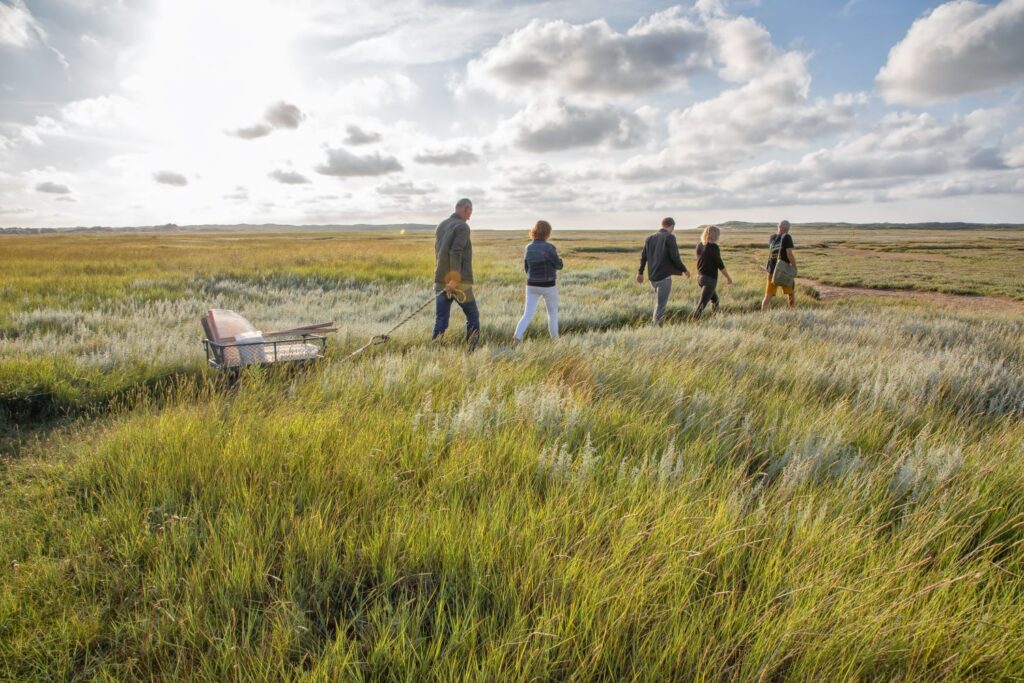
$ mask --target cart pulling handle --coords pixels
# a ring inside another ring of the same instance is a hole
[[[357,356],[373,345],[380,345],[386,343],[394,332],[408,322],[419,313],[441,296],[445,296],[460,303],[465,303],[468,299],[468,295],[461,289],[455,288],[451,290],[444,289],[437,293],[400,321],[385,333],[372,336],[368,342],[347,356],[346,359],[351,359]]]

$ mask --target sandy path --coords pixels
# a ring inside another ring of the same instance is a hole
[[[922,304],[958,310],[962,312],[993,312],[1007,314],[1024,315],[1024,302],[1007,298],[988,296],[975,296],[911,290],[890,290],[854,287],[846,287],[831,285],[799,277],[796,282],[816,290],[822,303],[856,297],[863,297],[907,300]]]

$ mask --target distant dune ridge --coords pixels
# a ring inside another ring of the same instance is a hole
[[[89,227],[82,226],[61,228],[26,228],[22,227],[0,228],[0,234],[33,234],[57,232],[114,232],[118,231],[147,232],[235,231],[246,232],[271,232],[294,231],[308,232],[323,231],[367,231],[380,230],[433,231],[437,225],[431,224],[405,223],[387,224],[355,224],[297,225],[275,224],[205,224],[180,226],[172,223],[156,226],[118,227],[93,226]]]
[[[170,223],[166,225],[125,227],[85,226],[48,228],[0,227],[0,234],[36,234],[56,232],[112,232],[117,231],[150,232],[234,231],[243,232],[272,232],[295,231],[305,232],[356,231],[384,231],[403,230],[415,232],[433,231],[436,224],[406,223],[382,224],[313,224],[299,225],[277,224],[205,224],[180,226]],[[815,228],[882,230],[889,229],[908,230],[1024,230],[1024,223],[977,223],[955,222],[889,223],[808,222],[793,224],[794,229]],[[725,221],[716,224],[722,227],[732,229],[774,229],[776,224],[772,222]],[[647,226],[634,228],[638,230],[648,230]]]

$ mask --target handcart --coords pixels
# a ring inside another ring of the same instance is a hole
[[[211,309],[200,321],[206,337],[202,340],[208,365],[216,369],[236,372],[244,366],[255,365],[266,366],[285,363],[311,363],[325,357],[327,342],[326,334],[336,330],[330,322],[294,328],[277,332],[263,333],[235,311],[224,309]]]

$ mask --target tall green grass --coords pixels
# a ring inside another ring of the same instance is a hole
[[[410,680],[1011,679],[1024,672],[1022,452],[1024,448],[1024,322],[848,307],[839,309],[735,315],[654,330],[626,329],[529,343],[514,351],[493,345],[467,356],[461,348],[414,346],[297,375],[253,371],[235,391],[190,385],[137,401],[96,424],[4,464],[0,528],[0,671],[9,678]],[[791,331],[782,343],[768,343],[781,327]]]

